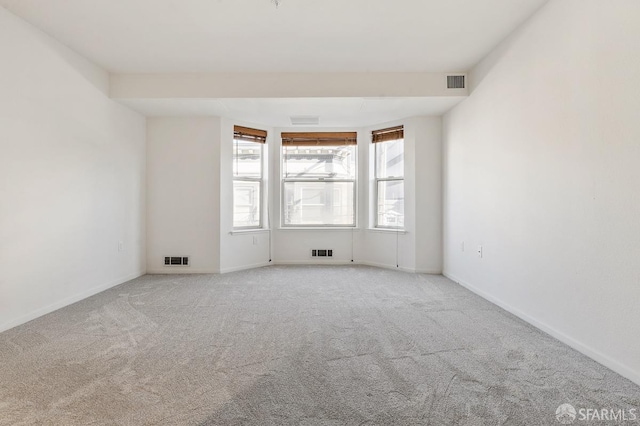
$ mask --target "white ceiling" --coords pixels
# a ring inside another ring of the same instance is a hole
[[[431,72],[467,71],[507,35],[548,0],[281,0],[278,8],[269,0],[0,0],[0,4],[109,71],[121,73],[206,72]]]
[[[158,99],[124,100],[120,102],[147,116],[223,116],[253,123],[276,127],[291,127],[290,116],[320,116],[319,127],[362,127],[414,116],[426,115],[439,116],[466,98],[464,97],[423,97],[421,98],[306,98],[232,99]]]

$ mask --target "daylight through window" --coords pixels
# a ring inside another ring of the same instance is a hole
[[[375,152],[375,171],[376,227],[400,229],[404,228],[404,135],[403,126],[385,129],[372,132],[372,140]]]
[[[258,228],[262,226],[262,211],[263,165],[263,147],[266,141],[267,132],[260,130],[247,128],[234,125],[233,156],[233,229],[243,229]]]
[[[356,176],[356,132],[324,132],[322,133],[282,133],[282,144],[283,165],[282,169],[283,203],[283,226],[355,226]]]

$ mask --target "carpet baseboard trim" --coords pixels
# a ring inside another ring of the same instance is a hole
[[[199,274],[219,274],[221,270],[209,269],[196,269],[189,267],[184,267],[178,266],[176,267],[168,267],[161,269],[151,269],[147,270],[146,274],[151,275],[176,275]]]
[[[280,265],[335,265],[333,266],[340,265],[349,265],[360,264],[357,262],[352,262],[349,260],[327,259],[323,259],[318,261],[314,261],[310,259],[310,260],[291,261],[283,260],[274,260],[271,264]]]
[[[438,275],[442,275],[442,270],[440,269],[437,270],[433,269],[416,269],[415,272],[418,273],[425,274]]]
[[[360,261],[355,263],[358,264],[376,267],[387,269],[398,270],[411,273],[415,273],[417,271],[413,268],[402,267],[402,266],[398,267],[395,265],[386,264],[374,262],[364,261]]]
[[[221,269],[220,272],[222,274],[239,271],[251,269],[258,268],[271,265],[274,262],[270,262],[266,261],[268,262],[262,262],[253,264],[234,267]]]
[[[363,265],[377,267],[385,269],[397,270],[411,273],[415,273],[415,269],[408,268],[404,267],[397,267],[394,265],[378,263],[374,262],[362,261],[357,260],[352,262],[347,260],[332,260],[324,259],[321,261],[309,261],[305,260],[297,261],[274,261],[273,264],[278,265]]]
[[[57,310],[90,297],[96,294],[109,289],[123,283],[139,277],[145,275],[146,271],[142,270],[119,278],[98,286],[92,288],[72,296],[35,310],[27,314],[6,322],[0,326],[0,333],[23,324]]]
[[[579,341],[547,324],[538,320],[495,297],[473,285],[458,278],[444,270],[443,275],[488,301],[496,305],[562,342],[615,372],[637,384],[640,385],[640,373],[593,348]]]

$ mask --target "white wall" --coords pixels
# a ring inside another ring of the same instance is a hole
[[[443,272],[442,256],[442,117],[418,117],[412,119],[408,124],[409,129],[413,128],[415,140],[415,199],[415,252],[416,272],[434,273],[439,274]]]
[[[107,98],[109,75],[0,7],[0,251],[0,331],[19,324],[142,274],[145,270],[145,131],[144,118]]]
[[[220,149],[220,117],[166,118],[159,117],[147,119],[147,268],[150,273],[215,273],[220,271],[220,173],[219,167]],[[163,262],[164,256],[186,256],[190,256],[190,267],[164,267]]]
[[[640,110],[640,2],[633,0],[552,0],[471,72],[472,95],[446,115],[444,122],[444,233],[444,257],[445,273],[640,384],[640,196],[640,122],[637,115]],[[484,255],[480,259],[475,251],[482,243]]]

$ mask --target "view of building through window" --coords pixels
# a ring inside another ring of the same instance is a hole
[[[258,143],[234,139],[233,156],[233,224],[234,228],[256,228],[261,226],[262,182],[263,169],[262,165],[263,143]]]
[[[332,146],[325,145],[321,146],[283,146],[283,226],[355,226],[356,156],[356,145],[346,145]]]
[[[376,207],[376,226],[383,228],[404,228],[404,139],[399,139],[382,142],[374,143],[376,160],[375,169],[377,202]]]

